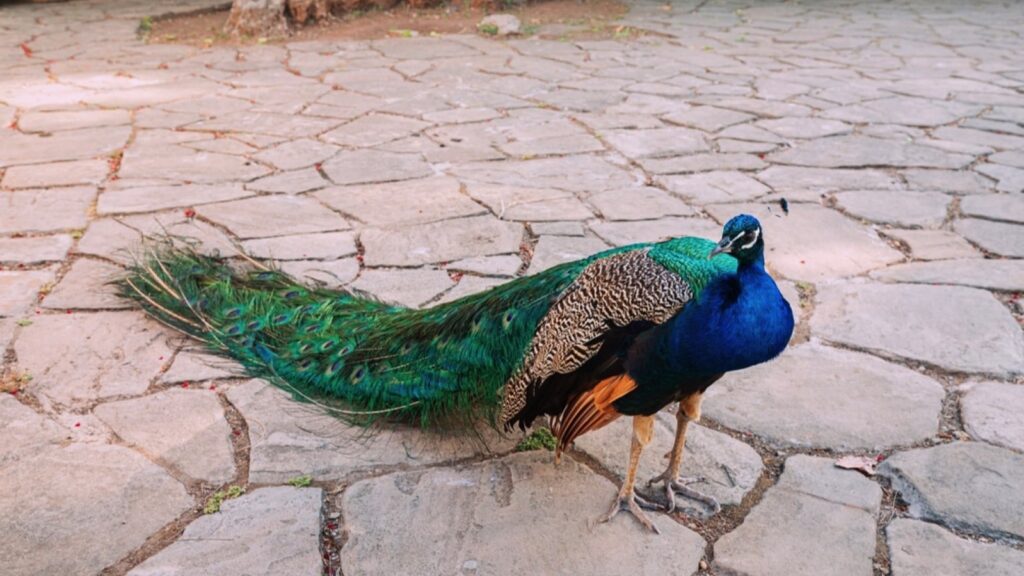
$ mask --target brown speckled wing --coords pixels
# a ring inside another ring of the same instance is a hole
[[[646,321],[659,324],[667,320],[682,308],[692,297],[692,289],[682,278],[651,259],[645,250],[634,250],[602,258],[589,265],[551,308],[539,325],[522,363],[504,387],[500,422],[507,427],[524,407],[533,388],[541,384],[553,374],[566,374],[578,369],[601,348],[600,337],[611,328],[624,326],[636,321]]]

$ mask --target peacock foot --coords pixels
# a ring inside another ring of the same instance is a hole
[[[607,514],[600,518],[599,522],[606,523],[616,516],[619,512],[624,510],[629,512],[646,528],[656,534],[660,534],[659,530],[643,511],[642,508],[653,510],[660,509],[661,507],[646,500],[632,491],[624,493],[620,493],[616,498],[611,508]]]
[[[709,510],[709,515],[717,514],[721,510],[721,506],[716,499],[691,488],[687,485],[705,481],[704,477],[678,477],[674,479],[669,479],[667,471],[649,481],[647,485],[651,486],[657,482],[662,482],[667,505],[659,507],[667,513],[673,512],[677,508],[676,496],[682,496],[704,504]]]

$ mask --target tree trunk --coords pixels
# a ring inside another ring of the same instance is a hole
[[[304,24],[310,19],[317,21],[325,20],[329,15],[328,0],[287,0],[288,10],[292,18],[293,22],[299,25]]]
[[[233,0],[232,6],[224,32],[234,37],[243,36],[254,36],[258,37],[279,36],[287,33],[287,22],[285,14],[286,0]]]

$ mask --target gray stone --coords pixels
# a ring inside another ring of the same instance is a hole
[[[128,140],[132,129],[127,126],[90,128],[57,132],[49,136],[25,135],[11,131],[0,137],[0,168],[21,164],[35,164],[68,160],[84,160],[110,155],[123,147]]]
[[[546,235],[553,236],[565,236],[582,237],[586,235],[583,224],[579,221],[552,221],[548,222],[539,222],[531,223],[530,228],[533,233],[538,236],[542,236]]]
[[[585,258],[604,250],[609,249],[607,245],[598,239],[590,237],[546,236],[541,236],[535,248],[527,274],[534,274],[556,265]]]
[[[886,528],[890,560],[893,573],[899,576],[1013,576],[1024,572],[1024,553],[1009,547],[961,538],[933,524],[899,518],[892,521]]]
[[[837,450],[882,449],[892,446],[910,444],[934,436],[938,431],[939,413],[944,395],[941,385],[929,378],[906,368],[867,355],[811,344],[805,344],[788,350],[777,360],[726,376],[707,391],[703,410],[709,417],[731,428],[753,433],[777,443],[800,447],[832,448]]]
[[[22,457],[31,457],[46,448],[60,443],[65,437],[61,428],[56,422],[37,413],[27,406],[19,402],[14,395],[3,392],[0,396],[0,466],[7,467]]]
[[[1024,452],[1024,385],[993,382],[971,383],[961,400],[961,410],[965,428],[972,436],[994,444]]]
[[[447,268],[452,271],[467,272],[484,276],[514,276],[523,263],[519,256],[511,255],[494,256],[474,257],[462,259],[451,263]]]
[[[54,111],[29,111],[20,116],[18,123],[20,130],[27,132],[53,132],[107,126],[126,125],[131,123],[131,116],[128,110],[108,110],[96,109],[94,110]]]
[[[916,260],[934,260],[981,257],[981,253],[960,236],[954,233],[943,230],[907,230],[891,229],[883,231],[886,236],[897,239],[909,247],[912,257]]]
[[[250,240],[245,241],[241,244],[246,253],[254,257],[259,258],[278,260],[305,260],[309,259],[324,260],[332,260],[355,255],[357,251],[354,232],[326,232],[311,234],[302,234]]]
[[[348,537],[341,554],[347,571],[370,574],[528,574],[599,573],[607,575],[693,573],[704,552],[704,542],[697,534],[659,514],[651,519],[663,531],[660,539],[643,532],[628,515],[621,515],[608,524],[587,529],[588,524],[605,512],[615,490],[614,485],[568,458],[554,467],[550,453],[519,454],[493,461],[464,467],[405,472],[358,482],[347,489],[341,499]],[[509,554],[509,550],[531,550],[529,554]],[[565,539],[566,534],[584,534],[588,537]],[[509,527],[531,525],[531,530],[516,530]],[[453,543],[449,536],[454,532],[463,536]],[[437,541],[451,542],[453,547],[436,546]],[[553,549],[549,544],[556,541],[563,543]]]
[[[721,227],[709,219],[703,218],[666,218],[657,220],[614,222],[594,222],[590,227],[596,235],[613,246],[621,246],[641,242],[656,242],[676,237],[693,236],[716,239],[721,237]]]
[[[878,190],[900,188],[898,180],[888,173],[879,170],[867,169],[856,170],[811,168],[787,166],[773,166],[757,174],[757,179],[779,192],[784,192],[807,190],[822,192],[871,189]]]
[[[501,116],[499,112],[491,108],[456,108],[454,109],[424,114],[423,118],[428,121],[437,124],[456,124],[481,122],[497,118]]]
[[[858,167],[877,166],[946,168],[957,169],[964,168],[973,161],[973,157],[962,154],[944,153],[934,148],[892,140],[854,136],[837,136],[818,139],[798,144],[792,148],[770,155],[770,160],[775,163],[815,167]]]
[[[246,181],[266,175],[271,171],[267,168],[251,161],[235,155],[196,151],[179,146],[164,145],[145,147],[134,146],[125,152],[118,175],[126,179],[160,179],[174,183],[227,183],[235,181]]]
[[[429,165],[417,154],[395,153],[366,150],[341,152],[333,158],[323,163],[322,169],[331,181],[340,185],[398,181],[425,177],[433,174]]]
[[[947,284],[1006,291],[1024,290],[1024,260],[970,258],[961,260],[944,260],[929,262],[917,262],[897,265],[872,272],[871,276],[876,279],[892,282],[901,282],[925,284]]]
[[[127,308],[132,306],[131,302],[118,296],[115,289],[110,283],[124,275],[124,270],[118,266],[95,260],[81,258],[76,260],[54,289],[42,300],[42,307],[52,309],[108,309]]]
[[[97,398],[143,393],[171,358],[172,352],[165,339],[166,332],[155,322],[147,319],[139,312],[100,312],[84,314],[41,315],[34,317],[31,325],[23,327],[14,345],[20,368],[33,376],[30,389],[64,405],[86,404]]]
[[[1024,224],[1024,199],[1018,195],[1004,194],[994,194],[990,195],[973,196],[962,199],[959,210],[966,215],[983,218]]]
[[[715,545],[715,567],[717,573],[768,576],[817,576],[823,574],[840,574],[854,576],[870,576],[873,572],[873,558],[875,551],[875,515],[859,506],[866,502],[865,496],[870,492],[881,495],[878,487],[855,472],[826,470],[817,459],[795,457],[789,459],[778,486],[770,489],[738,528],[719,539]]]
[[[281,170],[293,170],[310,167],[329,159],[339,151],[338,147],[315,140],[307,139],[300,139],[285,142],[257,153],[253,157],[259,160],[270,164]]]
[[[954,224],[955,231],[985,250],[999,255],[1019,258],[1024,257],[1024,226],[1008,223],[991,221],[974,218],[958,219]]]
[[[477,29],[489,35],[506,36],[519,34],[521,25],[519,19],[513,15],[509,14],[492,14],[482,19],[477,26]]]
[[[742,123],[754,119],[753,115],[726,109],[709,106],[699,106],[663,116],[665,120],[671,123],[696,129],[707,132],[716,132],[733,125]]]
[[[692,216],[696,214],[695,210],[683,202],[656,188],[650,187],[643,187],[608,191],[595,194],[588,198],[589,203],[597,209],[605,220],[617,221],[626,220],[642,220],[659,218],[667,216]]]
[[[946,219],[948,207],[952,199],[944,194],[932,192],[884,191],[854,191],[842,192],[836,195],[839,207],[845,212],[856,217],[873,222],[908,227],[914,226],[927,227],[935,227],[941,225]]]
[[[131,576],[162,576],[170,574],[203,574],[265,576],[284,574],[318,574],[322,571],[319,543],[322,490],[317,488],[268,487],[255,490],[238,498],[223,502],[219,513],[200,517],[187,526],[180,539],[127,573]]]
[[[629,173],[602,159],[594,156],[570,156],[557,158],[546,158],[518,161],[473,163],[454,166],[451,173],[468,182],[482,182],[543,189],[554,188],[576,192],[592,193],[597,191],[628,187],[636,184]]]
[[[107,189],[100,194],[96,212],[103,215],[110,214],[148,212],[169,208],[190,206],[232,200],[252,195],[236,182],[210,185],[194,184],[175,186],[147,186]]]
[[[145,397],[102,404],[94,409],[94,413],[128,444],[137,447],[152,458],[170,465],[192,478],[218,485],[230,480],[235,474],[232,445],[230,440],[231,432],[216,394],[209,391],[178,388],[162,391]]]
[[[67,235],[53,235],[51,236],[42,236],[14,238],[0,238],[0,263],[11,264],[36,264],[63,260],[73,244],[73,239]]]
[[[0,233],[45,232],[84,228],[88,222],[87,213],[96,195],[95,188],[79,187],[72,188],[41,190],[27,190],[2,194],[4,198],[0,202]]]
[[[718,221],[724,223],[739,213],[751,214],[759,218],[765,233],[767,263],[771,269],[790,279],[814,282],[859,274],[903,259],[903,255],[890,247],[869,229],[846,218],[834,211],[815,204],[791,203],[788,216],[775,218],[782,210],[771,211],[766,204],[728,204],[708,206],[706,210]]]
[[[160,375],[160,382],[167,384],[176,384],[186,382],[200,382],[214,379],[234,377],[244,374],[242,366],[231,360],[221,357],[186,350],[182,350],[176,355],[170,368]]]
[[[993,154],[988,157],[988,161],[1018,168],[1024,168],[1024,152],[1020,151],[1007,151]]]
[[[430,178],[392,183],[334,187],[315,193],[316,197],[332,208],[372,226],[392,226],[402,224],[422,223],[460,217],[484,214],[486,210],[461,193],[459,182],[449,177],[440,176]]]
[[[589,209],[573,194],[567,191],[478,183],[469,183],[466,188],[469,195],[486,206],[501,219],[519,221],[550,221],[585,220],[593,216]]]
[[[999,149],[1019,149],[1024,148],[1024,137],[996,133],[987,131],[949,126],[944,126],[932,132],[933,137],[967,144],[972,144]]]
[[[948,192],[958,194],[977,194],[990,192],[993,184],[985,178],[973,172],[963,171],[923,170],[905,170],[903,175],[911,189],[920,190]]]
[[[656,174],[676,174],[722,170],[756,170],[767,167],[766,163],[757,156],[745,154],[711,153],[709,154],[699,154],[663,159],[649,159],[639,160],[642,167],[649,172]]]
[[[227,114],[210,120],[206,120],[189,125],[189,130],[214,132],[233,132],[254,133],[292,139],[297,138],[310,137],[320,134],[338,124],[336,120],[293,114],[283,114],[271,112],[254,110]]]
[[[688,428],[681,472],[684,477],[698,477],[704,480],[693,484],[693,488],[715,498],[724,506],[739,505],[744,497],[757,483],[763,468],[761,458],[753,448],[727,435],[696,424],[690,424]],[[632,435],[630,418],[624,416],[605,427],[579,437],[574,446],[600,462],[602,466],[617,475],[620,480],[624,478],[629,459],[630,441]],[[663,413],[656,421],[653,440],[643,453],[638,471],[638,487],[664,472],[668,462],[663,456],[672,450],[676,427],[676,418]],[[691,504],[692,508],[704,512],[704,507],[700,504]],[[687,499],[679,497],[678,504],[682,507]],[[646,493],[652,489],[641,489]]]
[[[410,307],[418,307],[432,301],[439,295],[452,288],[454,282],[447,272],[435,269],[397,270],[386,270],[370,269],[361,273],[357,281],[352,284],[352,288],[372,294],[382,300]]]
[[[251,444],[249,481],[256,483],[281,483],[297,476],[309,475],[318,480],[340,480],[386,466],[417,466],[459,461],[476,455],[509,450],[513,445],[509,440],[496,438],[493,433],[481,430],[482,435],[466,434],[436,434],[418,428],[395,424],[377,429],[369,436],[364,428],[347,425],[314,406],[296,403],[285,393],[260,380],[252,380],[227,390],[228,399],[240,411],[247,421],[260,423],[249,428]]]
[[[311,286],[321,286],[336,287],[346,285],[356,279],[360,272],[360,262],[355,258],[344,258],[336,260],[287,260],[276,263],[282,271],[298,281]]]
[[[852,126],[843,122],[819,118],[797,117],[781,118],[782,119],[761,120],[755,124],[783,137],[797,139],[811,139],[852,133]]]
[[[117,446],[93,444],[73,444],[66,447],[45,449],[0,469],[0,482],[5,488],[0,494],[0,528],[5,536],[0,542],[0,556],[5,558],[5,572],[13,576],[34,576],[42,574],[86,575],[99,573],[142,545],[148,537],[194,505],[185,488],[161,469],[130,449]]]
[[[54,280],[56,269],[52,268],[42,270],[8,271],[0,270],[0,317],[21,315],[29,309],[36,301],[41,289]]]
[[[7,169],[3,176],[2,186],[9,189],[78,185],[96,185],[102,182],[107,176],[109,169],[108,163],[104,160],[80,160],[50,164],[12,167]]]
[[[428,127],[429,123],[389,114],[372,113],[356,119],[321,136],[328,142],[352,148],[363,148],[372,147],[415,134]]]
[[[812,332],[826,339],[846,345],[869,350],[878,354],[922,361],[951,371],[1007,375],[1024,373],[1024,334],[1006,308],[990,294],[978,289],[953,286],[855,284],[819,286],[815,313],[811,321]]]
[[[609,130],[601,134],[606,142],[626,156],[634,159],[643,158],[658,158],[684,154],[709,151],[710,149],[701,132],[685,128],[657,128],[640,130]]]
[[[476,276],[466,276],[458,280],[457,284],[451,289],[444,293],[442,297],[432,304],[441,304],[451,302],[461,298],[482,292],[504,283],[501,279],[480,277]]]
[[[300,194],[325,187],[331,183],[323,179],[318,170],[311,168],[279,173],[264,177],[248,183],[244,186],[249,190],[271,193],[284,193],[293,195]]]
[[[953,528],[999,537],[1009,535],[1019,539],[1024,533],[1024,518],[1018,512],[1024,505],[1024,455],[978,442],[957,442],[933,447],[900,452],[888,458],[879,468],[879,473],[889,477],[895,490],[909,503],[909,513],[913,517],[940,523]]]
[[[523,232],[521,225],[502,221],[490,216],[478,216],[447,221],[408,226],[401,229],[370,228],[362,232],[360,239],[365,249],[364,262],[369,266],[411,266],[429,263],[449,261],[475,256],[516,253],[519,249]]]
[[[143,243],[144,237],[160,237],[167,235],[185,239],[201,251],[210,253],[215,252],[225,255],[233,254],[237,251],[226,235],[217,228],[197,219],[190,219],[181,212],[167,212],[163,213],[131,216],[122,218],[103,218],[92,221],[77,246],[77,253],[99,256],[124,263],[131,263]]]
[[[673,193],[683,196],[687,201],[701,205],[709,203],[720,202],[748,201],[769,193],[770,189],[758,181],[743,173],[732,171],[723,171],[681,176],[673,176],[659,177],[659,181],[663,183]]]
[[[975,115],[983,110],[982,106],[972,105],[951,101],[930,100],[900,96],[875,100],[853,105],[829,109],[822,114],[826,117],[861,124],[897,124],[909,126],[934,127],[951,123],[966,117]]]
[[[349,228],[348,223],[338,215],[310,198],[281,195],[272,195],[201,206],[196,210],[202,215],[226,227],[240,238],[254,238],[280,235],[283,232],[295,234],[344,230]]]
[[[975,167],[976,171],[997,180],[996,189],[1003,192],[1018,193],[1024,191],[1024,170],[1011,167],[994,164],[981,164]]]

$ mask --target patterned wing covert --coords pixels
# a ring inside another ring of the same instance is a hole
[[[645,249],[621,253],[597,260],[588,266],[550,309],[539,325],[521,365],[505,385],[502,400],[500,422],[507,427],[525,405],[532,389],[554,374],[567,374],[579,368],[600,349],[602,335],[611,328],[624,326],[636,321],[647,321],[659,324],[669,319],[693,297],[693,291],[685,279],[652,260]]]

